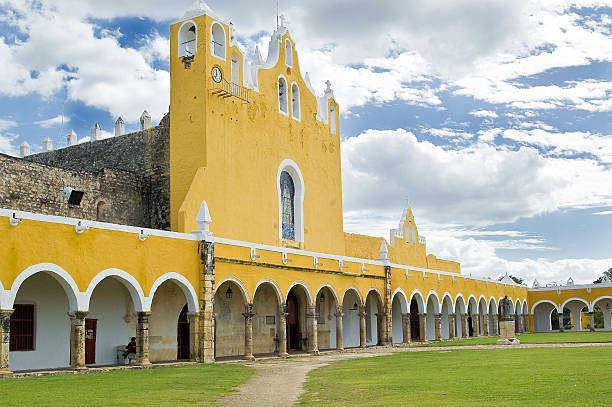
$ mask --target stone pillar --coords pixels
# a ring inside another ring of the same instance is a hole
[[[406,314],[402,314],[402,327],[403,339],[403,343],[410,343],[411,341],[411,334],[410,317],[410,313],[404,313]]]
[[[488,337],[489,335],[489,319],[488,314],[482,314],[483,322],[483,336]]]
[[[420,338],[420,340],[424,342],[427,341],[427,323],[426,319],[427,313],[422,313],[424,314],[419,314]]]
[[[435,324],[434,327],[435,335],[435,339],[436,341],[440,341],[442,339],[441,332],[441,314],[435,314],[434,316],[434,320]]]
[[[472,317],[473,337],[477,337],[480,335],[479,318],[479,314],[473,314]]]
[[[455,339],[456,333],[456,329],[455,314],[449,314],[448,316],[449,330],[449,339],[451,340]]]
[[[215,352],[215,332],[214,309],[214,295],[213,291],[215,275],[214,248],[214,243],[210,242],[202,241],[200,249],[202,266],[202,270],[200,286],[201,286],[200,302],[200,321],[199,336],[200,342],[199,349],[200,353],[198,358],[199,362],[209,363],[214,362]]]
[[[559,328],[559,332],[564,332],[565,328],[564,330],[563,316],[563,312],[561,312],[559,313],[558,314]]]
[[[200,353],[199,350],[200,340],[199,336],[200,320],[200,312],[195,312],[193,313],[189,313],[187,314],[189,322],[189,338],[190,348],[189,357],[190,361],[197,361]]]
[[[13,313],[13,309],[7,309],[5,310],[0,310],[0,375],[10,373],[9,366],[10,336],[10,318]]]
[[[149,321],[151,313],[150,311],[146,312],[138,312],[138,318],[136,332],[136,363],[143,366],[150,365],[149,355],[150,353]]]
[[[252,319],[255,314],[252,312],[253,304],[249,302],[245,307],[245,313],[241,314],[245,317],[245,348],[244,359],[251,361],[255,360],[253,353],[253,334]]]
[[[391,285],[391,267],[387,265],[385,268],[385,283],[384,314],[384,326],[383,339],[382,344],[387,345],[392,344],[392,308]]]
[[[522,319],[523,317],[523,323],[522,325],[523,331],[521,332],[526,333],[528,332],[528,314],[523,314]]]
[[[279,356],[284,357],[288,357],[287,346],[286,318],[287,314],[286,309],[286,304],[283,302],[279,309],[279,325],[278,329],[279,335]]]
[[[308,344],[309,342],[309,352],[312,354],[317,355],[319,354],[318,347],[318,339],[317,312],[315,306],[309,306],[307,317],[309,322],[310,328]]]
[[[494,336],[498,336],[499,334],[499,329],[498,323],[499,319],[498,314],[494,314],[493,317],[493,330],[492,335]]]
[[[72,369],[86,369],[85,360],[85,320],[87,312],[78,311],[73,314],[69,314],[71,323],[70,338],[70,365]]]
[[[594,312],[589,312],[589,319],[590,331],[593,332],[595,331],[595,323]]]
[[[343,345],[343,331],[342,320],[343,316],[342,307],[337,305],[335,317],[336,315],[336,350],[340,351],[344,350]]]
[[[516,332],[518,333],[522,332],[522,319],[520,315],[518,314],[515,315]]]
[[[359,308],[360,322],[360,347],[365,349],[366,345],[366,315],[367,315],[365,306],[360,306]]]
[[[468,316],[469,315],[465,314],[461,316],[462,322],[462,338],[468,338],[469,334],[468,317]]]

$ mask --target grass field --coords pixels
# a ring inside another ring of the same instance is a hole
[[[300,399],[301,405],[308,406],[328,405],[337,406],[490,406],[596,406],[611,405],[612,381],[610,374],[612,363],[612,349],[605,347],[584,348],[518,348],[475,350],[458,348],[439,351],[398,353],[388,356],[340,361],[312,371],[305,385],[305,392]]]
[[[567,332],[559,333],[555,332],[549,333],[519,334],[517,336],[521,343],[596,343],[612,342],[612,332]],[[475,338],[461,339],[449,341],[434,342],[426,344],[413,343],[408,346],[412,347],[417,346],[435,347],[440,346],[453,346],[476,345],[495,344],[499,337],[477,337]]]
[[[227,364],[225,365],[197,365],[185,367],[118,371],[102,373],[9,379],[0,379],[0,406],[6,406],[114,406],[179,406],[210,405],[215,400],[243,382],[253,373],[252,369],[244,366]]]

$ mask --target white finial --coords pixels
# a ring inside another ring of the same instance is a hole
[[[96,122],[92,127],[90,131],[90,140],[92,141],[96,141],[101,139],[101,130],[100,125]]]
[[[149,113],[148,113],[146,109],[142,114],[140,118],[141,128],[141,130],[146,130],[150,128],[151,126],[151,117]]]
[[[198,226],[197,232],[200,236],[203,239],[210,235],[209,226],[212,220],[207,204],[204,199],[201,204],[200,208],[196,217],[196,222]]]
[[[77,144],[77,134],[73,131],[75,130],[71,130],[66,136],[67,147],[68,146],[72,146]]]
[[[282,15],[281,13],[280,18],[280,26],[286,28],[286,19],[283,13]]]
[[[387,261],[389,260],[388,253],[388,249],[386,243],[386,242],[383,238],[379,252],[379,259],[377,260]]]
[[[540,284],[537,279],[534,279],[533,288],[539,288],[540,286]]]
[[[120,117],[117,118],[115,125],[115,129],[114,131],[115,137],[125,134],[125,125],[123,119]]]
[[[25,140],[20,146],[20,155],[22,158],[26,156],[30,155],[30,146]]]
[[[333,92],[332,91],[331,86],[331,82],[328,80],[325,82],[326,86],[325,93]]]
[[[567,284],[565,285],[574,285],[574,279],[573,281],[572,277],[569,277],[568,281],[567,279]]]
[[[53,143],[50,137],[46,137],[43,141],[43,152],[49,152],[53,150]]]

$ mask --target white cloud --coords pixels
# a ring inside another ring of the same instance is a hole
[[[498,116],[498,114],[496,112],[487,110],[475,110],[477,111],[472,111],[468,113],[476,117],[480,117],[497,118]]]
[[[605,215],[612,215],[612,210],[608,211],[603,211],[592,213],[592,215],[604,216]]]
[[[44,120],[34,122],[34,124],[36,124],[43,128],[51,128],[57,126],[57,125],[66,124],[70,122],[70,118],[65,116],[59,115],[58,116]]]

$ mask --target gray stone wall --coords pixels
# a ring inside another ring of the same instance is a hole
[[[75,174],[71,180],[75,180],[82,176],[82,185],[91,180],[90,176],[97,173],[112,174],[123,173],[123,177],[135,180],[140,184],[137,199],[131,206],[129,200],[124,204],[140,211],[138,223],[125,223],[125,216],[112,210],[108,214],[106,221],[110,222],[162,229],[170,229],[169,128],[169,117],[167,114],[157,127],[112,138],[65,147],[49,152],[36,154],[25,157],[25,161],[65,170],[63,174]],[[107,185],[107,192],[114,194],[107,197],[108,201],[121,201],[127,199],[122,196],[124,187],[121,182],[114,187]],[[27,198],[29,211],[40,212],[53,210],[44,202],[49,199],[41,195],[38,207],[31,198]],[[75,208],[64,208],[57,206],[54,211],[59,212]],[[68,216],[74,216],[66,213],[53,213]],[[26,182],[31,179],[26,172]],[[82,216],[87,219],[96,219],[89,216]],[[129,190],[133,186],[124,185]],[[145,201],[147,207],[141,207]],[[0,206],[6,207],[3,202]],[[58,204],[54,202],[51,206]]]
[[[96,220],[127,225],[149,227],[150,222],[149,215],[149,183],[146,178],[124,171],[112,169],[106,169],[96,172],[69,170],[53,167],[0,154],[0,207],[5,208],[53,215],[73,217],[83,219]],[[62,195],[63,188],[69,186],[85,192],[80,206],[69,205]]]

